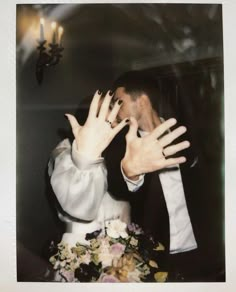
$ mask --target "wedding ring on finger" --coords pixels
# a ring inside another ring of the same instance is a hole
[[[112,127],[112,122],[108,120],[104,121],[110,125],[110,127]]]

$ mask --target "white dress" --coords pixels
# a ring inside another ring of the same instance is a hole
[[[67,224],[66,232],[63,234],[62,241],[72,246],[79,242],[86,245],[85,235],[92,232],[100,229],[104,230],[105,221],[118,218],[124,222],[130,223],[130,207],[128,202],[115,200],[107,191],[107,171],[102,157],[93,161],[79,155],[76,148],[76,141],[71,146],[69,139],[65,139],[53,150],[52,157],[49,162],[49,174],[51,178],[51,184],[54,192],[62,208],[69,216],[58,212],[59,218]],[[73,217],[81,221],[72,220]]]

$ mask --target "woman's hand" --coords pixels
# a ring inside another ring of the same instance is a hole
[[[123,103],[119,100],[116,101],[112,109],[113,110],[109,110],[110,105],[113,95],[109,90],[101,104],[101,97],[102,93],[100,91],[96,91],[90,106],[89,113],[85,123],[82,127],[73,115],[65,114],[67,117],[71,126],[74,137],[76,141],[77,147],[78,152],[83,155],[90,159],[97,159],[107,147],[113,139],[129,121],[128,119],[122,120],[119,124],[114,127],[112,127],[116,119],[118,113],[122,104]]]

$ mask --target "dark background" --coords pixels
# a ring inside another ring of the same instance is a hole
[[[159,101],[159,114],[165,118],[175,116],[187,126],[192,140],[192,147],[197,150],[199,160],[203,171],[202,175],[205,187],[204,199],[204,207],[207,212],[205,228],[206,240],[209,245],[209,258],[212,262],[213,274],[224,271],[224,130],[223,61],[222,6],[214,4],[90,4],[41,5],[17,5],[17,26],[16,30],[17,52],[17,65],[16,69],[17,85],[17,255],[17,271],[18,281],[44,281],[43,275],[47,266],[46,251],[50,241],[60,239],[63,226],[57,218],[51,199],[47,176],[47,165],[50,152],[65,135],[69,128],[64,116],[66,112],[74,113],[79,109],[82,118],[88,108],[92,96],[96,89],[108,90],[111,86],[112,82],[119,74],[132,69],[145,70],[153,73],[164,97]],[[63,57],[59,64],[45,70],[43,83],[38,85],[35,76],[35,67],[37,59],[36,39],[39,34],[39,17],[44,15],[48,35],[50,30],[49,22],[55,20],[64,27],[63,44],[64,48]],[[214,276],[209,278],[214,281]]]

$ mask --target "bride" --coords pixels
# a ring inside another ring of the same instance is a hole
[[[128,202],[115,200],[107,191],[107,172],[104,164],[104,160],[101,156],[102,153],[110,143],[117,133],[129,123],[128,118],[115,125],[116,117],[122,104],[118,99],[115,103],[111,111],[109,108],[113,95],[109,90],[102,102],[102,92],[98,91],[95,94],[91,103],[88,116],[84,126],[80,125],[74,116],[66,114],[72,129],[73,134],[75,139],[71,146],[68,138],[64,140],[53,150],[49,165],[49,175],[51,178],[51,185],[63,212],[58,211],[59,218],[66,223],[66,232],[64,233],[61,241],[68,244],[69,246],[73,246],[78,242],[82,244],[88,243],[85,238],[86,234],[100,229],[104,231],[105,220],[118,219],[128,224],[130,220],[130,210]]]

